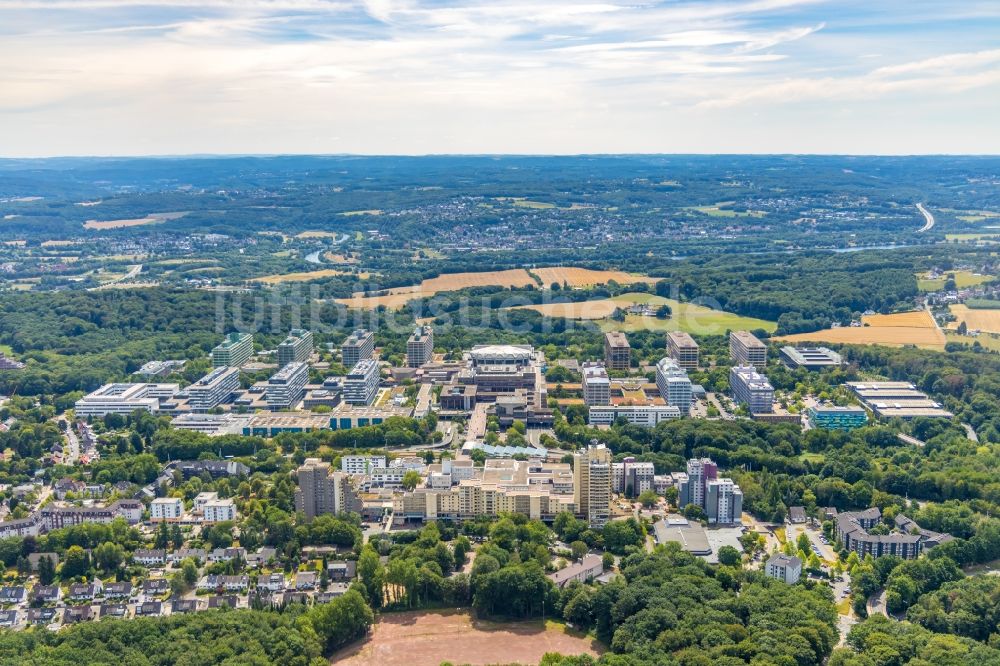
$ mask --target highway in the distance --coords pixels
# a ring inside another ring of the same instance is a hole
[[[922,203],[917,203],[916,205],[917,209],[921,212],[924,217],[926,221],[924,226],[918,232],[925,232],[929,230],[933,227],[935,223],[935,219],[933,215],[924,207]]]

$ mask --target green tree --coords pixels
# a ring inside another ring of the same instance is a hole
[[[405,490],[410,491],[414,490],[421,481],[422,479],[420,473],[415,470],[407,470],[404,474],[402,481],[402,484]]]
[[[68,579],[87,575],[90,569],[90,562],[89,557],[82,547],[75,545],[68,548],[63,559],[62,568],[62,578]]]
[[[741,555],[735,547],[727,545],[720,547],[718,553],[718,560],[720,564],[733,567],[741,565]]]

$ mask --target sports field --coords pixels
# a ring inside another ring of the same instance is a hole
[[[956,325],[961,322],[965,322],[967,329],[971,331],[984,331],[996,333],[1000,333],[1000,310],[994,309],[976,309],[970,308],[963,304],[950,305],[950,311],[956,318]]]
[[[451,274],[443,274],[437,277],[425,280],[421,284],[389,289],[387,295],[375,296],[357,296],[335,300],[351,308],[366,309],[375,309],[381,306],[391,309],[398,309],[411,300],[422,297],[426,298],[440,292],[455,291],[471,287],[490,286],[515,287],[535,286],[536,282],[525,269],[512,269],[500,271],[455,273]]]
[[[801,342],[817,342],[855,344],[871,344],[895,347],[910,345],[928,349],[943,350],[946,342],[944,334],[937,326],[932,317],[926,310],[887,315],[874,315],[862,317],[862,327],[841,327],[812,332],[778,337],[777,340],[796,343]]]
[[[620,270],[594,270],[577,267],[548,267],[531,269],[531,273],[537,276],[541,281],[543,286],[547,288],[556,283],[573,287],[582,287],[606,284],[612,281],[625,285],[643,282],[651,284],[656,282],[659,278],[631,274]]]
[[[437,666],[445,662],[478,666],[490,664],[537,664],[546,652],[556,652],[566,655],[587,654],[597,658],[605,649],[592,638],[567,630],[564,626],[550,622],[544,625],[541,621],[495,622],[474,619],[469,612],[449,610],[436,612],[383,613],[366,640],[352,645],[334,654],[330,662],[342,666]]]

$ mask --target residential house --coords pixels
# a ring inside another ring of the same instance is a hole
[[[312,590],[316,588],[318,583],[318,574],[314,571],[301,571],[296,574],[295,579],[295,589],[300,591],[305,590]]]
[[[127,598],[131,596],[133,591],[133,586],[131,582],[127,581],[122,581],[118,582],[110,583],[104,586],[104,596],[109,599],[114,599]]]
[[[137,549],[133,554],[133,561],[148,567],[151,566],[163,566],[166,562],[166,551],[163,549]]]
[[[328,579],[332,582],[339,582],[350,581],[354,579],[356,575],[356,567],[357,563],[354,561],[330,561],[327,567]]]
[[[24,587],[20,586],[9,586],[7,587],[0,587],[0,604],[18,604],[23,602],[26,598],[26,591]]]

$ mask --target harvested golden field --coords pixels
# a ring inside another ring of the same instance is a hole
[[[994,309],[979,309],[969,308],[963,304],[950,305],[951,313],[955,315],[957,320],[956,325],[964,321],[969,331],[982,331],[1000,333],[1000,310]]]
[[[841,327],[807,333],[776,337],[777,340],[796,343],[801,342],[819,342],[853,344],[871,344],[895,347],[910,345],[928,349],[943,350],[946,342],[944,334],[937,326],[929,312],[919,311],[887,315],[870,315],[862,318],[863,327]]]
[[[457,291],[465,288],[487,286],[520,287],[537,284],[525,269],[511,269],[502,271],[474,272],[444,274],[434,278],[428,279],[417,285],[389,289],[387,294],[379,296],[356,296],[349,298],[336,299],[337,302],[352,308],[365,309],[375,309],[381,306],[391,309],[398,309],[414,298],[426,298],[440,292]]]
[[[71,246],[77,243],[76,241],[70,240],[46,240],[41,243],[41,247],[62,247]]]
[[[351,272],[332,269],[322,269],[322,270],[284,274],[265,276],[251,279],[251,281],[271,285],[289,282],[303,282],[341,275],[347,275]]]
[[[300,239],[319,238],[339,238],[342,234],[327,231],[315,230],[308,230],[297,234],[295,237]]]
[[[178,212],[152,213],[143,218],[112,220],[101,221],[97,220],[89,220],[84,223],[84,228],[94,230],[104,230],[163,223],[170,220],[178,219],[188,214],[187,210]]]
[[[541,279],[543,286],[550,287],[554,282],[562,285],[566,284],[572,287],[582,287],[605,284],[612,280],[620,284],[631,284],[642,282],[651,284],[657,282],[658,278],[630,274],[620,270],[594,270],[577,267],[549,267],[532,269],[532,273]]]
[[[621,304],[610,299],[602,300],[560,303],[551,303],[534,305],[520,306],[513,309],[527,309],[536,311],[548,317],[588,320],[597,319],[603,319],[610,316]]]
[[[353,257],[349,257],[342,254],[339,254],[329,251],[323,254],[323,259],[331,263],[335,263],[354,264],[358,263],[358,259]]]

